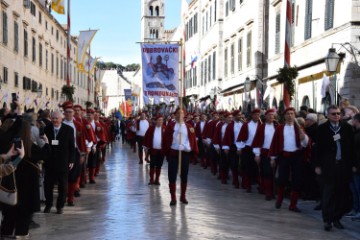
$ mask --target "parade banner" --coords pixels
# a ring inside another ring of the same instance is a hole
[[[78,44],[77,51],[76,60],[78,64],[78,67],[80,71],[84,71],[85,70],[85,66],[84,65],[86,52],[89,47],[91,42],[97,31],[98,30],[89,30],[87,31],[80,31],[80,33],[78,39]]]
[[[93,58],[88,54],[86,54],[86,59],[84,64],[84,68],[83,72],[88,73],[89,71],[91,75],[94,71],[96,63],[98,59],[99,58]]]
[[[142,61],[143,81],[143,89],[144,103],[149,105],[149,98],[154,99],[157,103],[162,96],[165,99],[169,98],[173,98],[177,99],[179,96],[179,44],[141,44]]]
[[[131,95],[132,97],[131,90],[132,89],[124,89],[125,100],[127,100],[125,101],[131,100]]]
[[[59,14],[65,14],[64,4],[64,0],[53,0],[52,3],[51,7],[52,9],[53,10]]]

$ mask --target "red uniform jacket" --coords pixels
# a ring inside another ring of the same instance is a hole
[[[225,131],[225,134],[223,140],[223,146],[227,146],[230,147],[234,145],[235,141],[238,137],[239,136],[234,136],[234,121],[232,121],[227,127]]]
[[[201,123],[201,122],[200,120],[197,124],[196,122],[195,129],[196,137],[200,140],[202,140]],[[206,121],[203,129],[203,133],[205,131],[206,123]]]
[[[82,124],[77,121],[73,120],[76,130],[76,144],[80,152],[86,152],[85,134],[85,129]]]
[[[269,154],[268,156],[270,157],[275,156],[276,157],[282,154],[284,146],[284,124],[282,124],[276,128],[275,131],[270,147]],[[295,129],[296,146],[299,148],[301,147],[301,143],[299,133],[299,131],[297,127],[293,128]]]
[[[100,122],[95,121],[96,128],[95,129],[95,134],[96,136],[99,140],[98,144],[96,145],[101,148],[105,146],[107,142],[106,136],[105,134],[105,130],[103,126],[102,126]]]
[[[90,124],[87,120],[83,118],[75,117],[75,120],[81,124],[83,128],[83,131],[85,139],[89,142],[93,142],[95,144],[97,143],[96,139],[95,134]]]
[[[218,120],[210,120],[205,126],[203,132],[203,139],[210,138],[208,139],[212,139],[214,135],[217,123],[220,121]]]
[[[250,122],[245,122],[247,123],[244,123],[240,131],[239,135],[237,139],[237,142],[246,142],[249,136],[248,123]],[[255,135],[256,135],[256,131],[257,133],[260,127],[261,123],[259,120],[257,127],[257,131],[256,129]]]
[[[265,137],[265,131],[266,123],[262,123],[264,124],[261,124],[259,128],[258,128],[253,140],[252,145],[251,147],[256,148],[262,148],[262,147],[264,143]],[[273,122],[275,130],[278,126],[278,124],[277,122]]]
[[[225,123],[223,122],[219,122],[219,125],[218,123],[214,132],[214,134],[212,139],[212,143],[220,146],[220,148],[221,148],[223,140],[222,137],[221,131],[222,127]]]
[[[185,122],[193,127],[195,127],[195,125],[193,121],[194,120],[189,120]]]
[[[173,136],[175,124],[169,124],[166,128],[165,130],[165,134],[163,142],[163,150],[166,156],[167,155],[168,155],[170,151],[173,140]],[[190,145],[191,149],[191,152],[196,155],[198,154],[198,149],[195,132],[194,128],[187,124],[186,124],[188,135]]]
[[[150,150],[150,154],[153,147],[153,141],[154,133],[156,126],[150,126],[147,131],[144,137],[143,146],[144,146]],[[163,149],[163,144],[163,143],[165,131],[166,128],[163,126],[162,127],[161,145]],[[161,151],[163,155],[164,153],[164,152],[162,148]]]
[[[135,138],[136,137],[136,133],[131,130],[132,127],[135,123],[135,121],[129,121],[128,123],[127,121],[126,128],[126,135],[128,140],[131,140]]]

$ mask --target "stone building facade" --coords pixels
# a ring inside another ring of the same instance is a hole
[[[20,102],[22,106],[40,108],[56,108],[61,100],[61,87],[66,84],[66,30],[67,26],[59,23],[51,14],[45,0],[18,1],[0,0],[0,63],[1,89],[0,96],[1,104],[11,101],[11,93],[18,93]],[[88,95],[88,78],[87,74],[78,71],[76,63],[76,50],[77,46],[76,37],[71,37],[71,60],[69,72],[70,80],[75,89],[74,99],[75,103],[84,104],[89,100],[94,102],[94,80],[91,76],[90,87],[90,95]]]

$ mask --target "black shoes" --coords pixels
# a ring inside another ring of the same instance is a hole
[[[324,225],[324,230],[327,231],[331,231],[332,227],[331,222],[325,222]]]
[[[175,206],[177,203],[177,201],[175,200],[171,200],[170,205],[171,206]]]
[[[80,196],[80,191],[75,191],[74,193],[74,197],[80,197],[81,195]]]
[[[43,213],[50,213],[51,207],[46,206],[44,209]]]
[[[340,221],[338,220],[334,221],[333,222],[333,226],[338,229],[344,229],[344,227]]]
[[[299,208],[295,207],[291,207],[291,209],[289,206],[289,211],[296,212],[297,213],[301,213],[302,212]]]
[[[56,214],[63,214],[63,209],[62,208],[58,208]]]
[[[282,204],[280,202],[276,201],[275,203],[275,207],[276,209],[280,209]]]
[[[31,229],[33,229],[40,228],[40,224],[37,223],[32,220],[31,221],[29,227]]]
[[[90,180],[89,183],[91,184],[95,184],[96,183],[95,180]]]
[[[69,201],[67,204],[67,206],[71,207],[75,206],[73,202]]]

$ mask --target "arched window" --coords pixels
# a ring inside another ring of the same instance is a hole
[[[156,16],[159,16],[159,7],[157,5],[155,8],[155,12]]]
[[[308,106],[306,107],[310,108],[310,101],[308,96],[306,96],[308,95],[304,96],[302,102],[302,106]]]
[[[149,15],[152,16],[153,16],[153,6],[150,6],[149,9]]]

